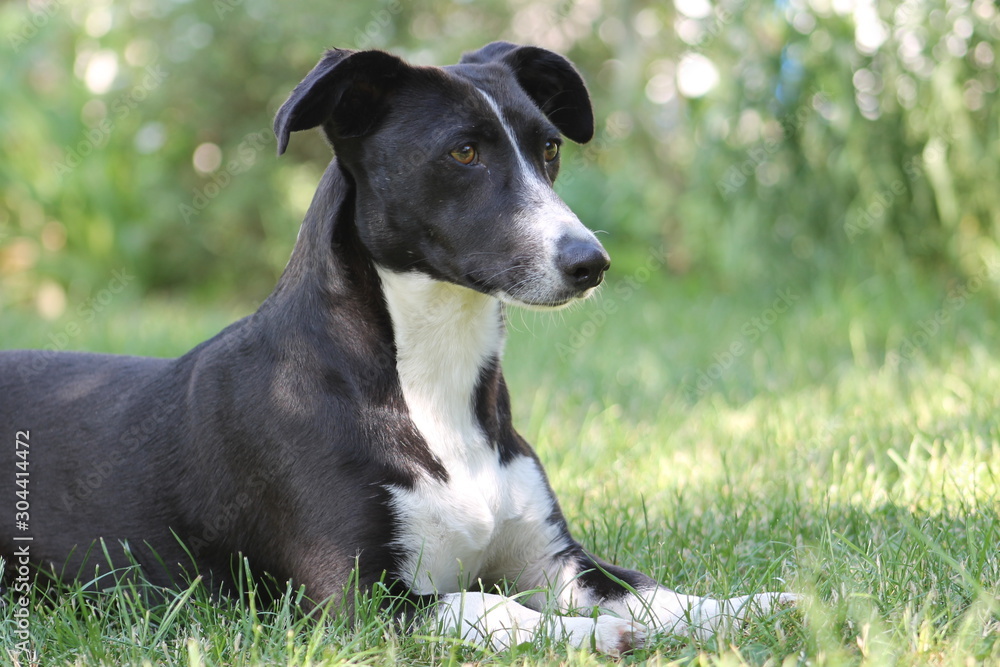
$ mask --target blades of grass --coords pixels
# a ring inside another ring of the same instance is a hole
[[[188,587],[174,598],[169,604],[167,608],[167,612],[163,617],[155,634],[151,643],[153,645],[157,645],[164,641],[173,623],[182,609],[200,585],[202,577],[198,576],[192,581]]]
[[[250,656],[251,664],[259,664],[261,660],[260,653],[263,628],[258,615],[257,606],[257,589],[248,559],[244,556],[240,562],[242,567],[238,579],[238,587],[240,591],[240,600],[246,599],[247,605],[247,612],[242,616],[245,635],[250,637]],[[243,593],[245,585],[245,599]]]
[[[900,520],[909,535],[916,539],[950,568],[959,575],[973,596],[977,597],[985,593],[985,589],[979,581],[969,573],[967,569],[956,559],[945,551],[938,543],[931,539],[919,529],[910,517],[904,516]]]

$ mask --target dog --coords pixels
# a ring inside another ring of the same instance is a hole
[[[483,647],[502,649],[547,632],[555,639],[615,655],[644,644],[653,632],[708,634],[794,598],[774,592],[721,600],[677,594],[646,575],[606,562],[574,541],[538,458],[512,425],[510,400],[501,369],[507,306],[552,310],[587,297],[599,286],[610,263],[605,249],[554,191],[563,139],[585,144],[594,134],[594,117],[585,83],[569,60],[542,48],[495,41],[446,68],[415,66],[383,51],[329,50],[292,92],[273,122],[280,156],[293,132],[320,127],[334,150],[278,285],[256,312],[174,360],[68,352],[8,351],[0,354],[0,424],[17,430],[19,447],[3,446],[3,470],[26,470],[26,475],[0,475],[0,498],[28,490],[22,513],[0,512],[0,553],[18,579],[29,568],[63,579],[97,579],[112,568],[139,567],[148,583],[170,587],[199,574],[219,590],[232,589],[238,557],[279,582],[291,581],[316,603],[342,600],[351,581],[366,591],[377,585],[422,603],[440,632],[452,632]]]

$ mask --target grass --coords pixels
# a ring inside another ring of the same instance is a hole
[[[512,312],[505,366],[520,430],[537,448],[577,537],[595,552],[623,565],[642,569],[682,592],[727,596],[780,588],[805,594],[800,609],[756,622],[740,634],[701,642],[667,637],[621,661],[628,664],[1000,664],[1000,360],[996,352],[998,311],[992,284],[931,280],[907,274],[820,278],[810,286],[791,283],[712,290],[694,279],[651,274],[638,268],[611,277],[597,299],[556,315]],[[14,664],[323,665],[347,664],[601,664],[604,658],[542,641],[495,656],[446,638],[404,636],[364,603],[355,623],[336,616],[317,621],[296,615],[292,590],[275,608],[258,609],[248,592],[244,604],[212,602],[197,586],[160,605],[149,605],[128,589],[93,596],[76,589],[31,608],[32,656],[21,654]],[[237,306],[204,308],[159,301],[139,303],[124,293],[65,343],[70,348],[161,355],[179,354],[245,310]],[[14,309],[5,315],[4,347],[43,346],[73,318],[46,323]],[[0,647],[15,645],[13,604],[0,612]]]

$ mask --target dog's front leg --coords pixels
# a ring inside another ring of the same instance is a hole
[[[661,585],[628,593],[618,600],[612,599],[605,600],[604,608],[622,616],[635,619],[646,624],[657,633],[689,635],[704,640],[724,630],[730,631],[741,627],[749,618],[764,616],[774,612],[780,605],[795,601],[795,595],[770,592],[725,599],[715,599],[680,594]]]
[[[617,656],[644,643],[646,636],[645,628],[629,620],[609,615],[602,615],[595,618],[562,616],[543,614],[524,606],[513,599],[500,595],[469,591],[442,596],[436,608],[436,619],[445,633],[457,632],[460,637],[477,645],[499,651],[530,641],[540,635],[555,641],[565,641],[576,648],[591,647],[602,653]]]
[[[565,612],[573,608],[597,607],[603,610],[645,625],[654,633],[685,635],[705,639],[724,629],[739,628],[749,617],[766,615],[776,610],[779,606],[797,600],[794,594],[770,592],[727,599],[718,599],[679,594],[663,586],[644,574],[605,563],[581,550],[571,554],[557,569],[560,581],[556,591],[557,602]]]

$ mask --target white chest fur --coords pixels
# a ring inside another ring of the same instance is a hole
[[[504,334],[497,300],[462,287],[440,282],[418,274],[403,274],[379,270],[393,327],[397,354],[397,369],[410,416],[431,450],[448,473],[447,483],[425,476],[412,489],[389,487],[400,524],[397,545],[408,555],[403,570],[412,591],[423,594],[459,591],[481,576],[504,575],[505,562],[527,557],[553,538],[547,520],[554,506],[543,476],[534,459],[524,456],[502,466],[497,450],[487,440],[475,417],[474,394],[482,369],[502,351]]]

